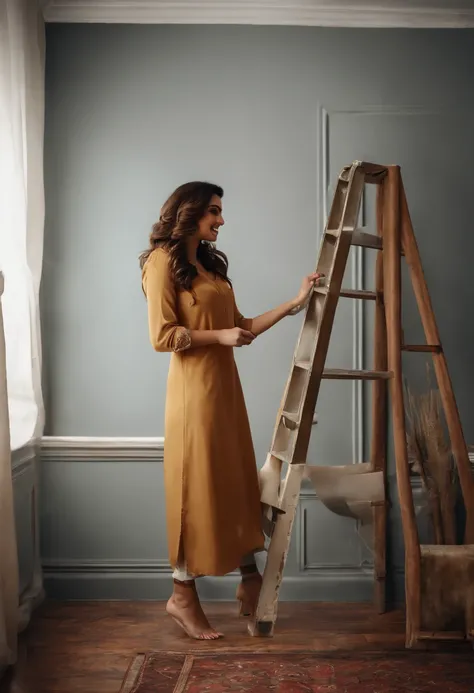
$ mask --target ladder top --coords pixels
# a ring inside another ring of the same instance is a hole
[[[340,175],[340,179],[347,180],[347,177],[351,169],[356,168],[361,168],[365,175],[365,183],[379,184],[387,175],[387,167],[380,165],[371,163],[369,162],[355,161],[350,165],[344,167]]]

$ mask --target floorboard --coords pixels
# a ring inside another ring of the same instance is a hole
[[[149,650],[164,650],[185,651],[189,649],[264,650],[291,650],[309,649],[322,652],[341,650],[404,650],[404,618],[402,612],[394,611],[378,616],[371,605],[281,602],[274,638],[251,638],[247,633],[245,619],[238,618],[236,604],[214,602],[204,606],[212,625],[225,633],[225,638],[212,644],[189,640],[165,613],[163,602],[49,602],[43,604],[35,613],[29,628],[21,637],[19,663],[0,686],[0,693],[118,693],[128,665],[135,654]]]

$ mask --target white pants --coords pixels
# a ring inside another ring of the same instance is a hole
[[[193,580],[200,576],[195,576],[187,572],[186,565],[180,565],[178,564],[173,572],[173,578],[181,582]],[[244,556],[240,562],[240,566],[249,566],[255,564],[255,556],[253,552]]]

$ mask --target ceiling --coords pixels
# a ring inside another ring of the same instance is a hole
[[[463,28],[474,27],[474,0],[361,0],[254,0],[50,0],[39,0],[46,22],[79,22],[166,24],[239,24],[361,27],[449,28]]]

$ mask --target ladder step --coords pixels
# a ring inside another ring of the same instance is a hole
[[[351,244],[351,245],[382,250],[383,246],[382,238],[373,234],[368,233],[359,228],[353,229],[343,229],[348,231],[352,231]],[[331,229],[327,228],[325,233],[330,238],[337,239],[340,234],[340,229]]]
[[[283,418],[295,424],[295,428],[299,426],[300,422],[300,420],[296,413],[283,410],[281,414],[282,418]],[[318,421],[316,413],[313,417],[312,424],[315,425]]]
[[[377,292],[366,290],[362,290],[342,289],[340,293],[341,298],[342,297],[367,300],[377,300]]]
[[[274,457],[285,463],[290,464],[291,462],[289,453],[286,451],[274,451],[272,450],[270,454]]]
[[[298,414],[294,412],[290,412],[283,410],[281,416],[296,424],[300,423],[299,422]]]
[[[390,379],[393,375],[391,371],[354,370],[336,369],[324,369],[322,378],[327,379],[356,380],[367,380]]]
[[[442,345],[402,345],[402,351],[412,352],[433,353],[442,353]]]
[[[311,361],[305,361],[299,360],[301,361],[295,361],[294,365],[299,368],[306,370],[309,370],[311,367]]]
[[[366,233],[360,229],[355,229],[352,233],[351,245],[379,250],[383,250],[383,243],[382,238],[373,234]],[[337,239],[339,235],[339,229],[326,229],[325,233],[328,238]],[[400,248],[400,255],[405,256],[404,248]],[[348,231],[352,229],[344,229]]]
[[[371,248],[381,250],[383,247],[383,243],[382,238],[373,234],[366,233],[360,229],[355,229],[352,235],[351,245],[368,248]]]
[[[363,171],[365,176],[365,182],[369,184],[379,184],[386,177],[387,173],[387,168],[384,166],[382,166],[368,162],[358,162],[360,167]],[[352,166],[347,166],[343,168],[342,176],[350,170]],[[341,180],[345,180],[343,176]]]
[[[368,300],[377,300],[377,293],[372,291],[365,290],[345,289],[341,289],[340,293],[340,297],[359,299]],[[315,287],[313,290],[314,292],[325,295],[329,292],[329,287],[325,286]]]
[[[324,369],[322,377],[324,379],[359,380],[366,380],[391,379],[394,374],[390,371],[355,370],[343,369]],[[310,370],[312,365],[312,361],[295,361],[295,366],[305,370]]]

